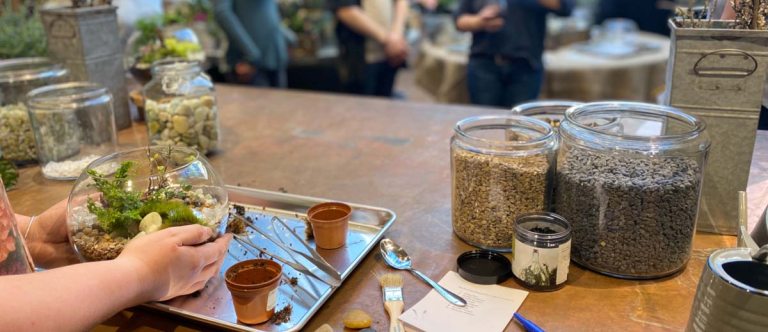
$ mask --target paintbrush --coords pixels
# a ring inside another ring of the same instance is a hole
[[[390,332],[403,332],[405,331],[403,326],[399,319],[404,307],[403,297],[402,292],[403,280],[401,275],[391,273],[380,276],[379,280],[382,287],[384,306],[390,317]]]

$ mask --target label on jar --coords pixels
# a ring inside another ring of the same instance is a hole
[[[567,277],[570,260],[570,253],[571,241],[569,240],[557,247],[547,248],[540,248],[529,245],[515,239],[514,244],[514,257],[512,269],[515,276],[526,284],[531,286],[544,288],[557,286],[566,281]]]
[[[276,305],[277,295],[278,289],[276,288],[269,292],[268,297],[266,311],[270,311],[274,309]]]

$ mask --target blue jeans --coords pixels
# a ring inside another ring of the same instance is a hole
[[[539,94],[542,82],[543,72],[540,68],[534,68],[524,59],[502,62],[498,63],[493,57],[472,56],[469,61],[467,72],[467,81],[471,104],[510,108],[518,104],[536,99]]]

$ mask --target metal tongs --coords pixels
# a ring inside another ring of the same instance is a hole
[[[266,248],[257,246],[248,236],[235,235],[235,240],[242,245],[249,251],[250,248],[254,249],[271,257],[292,268],[297,271],[313,277],[331,286],[336,287],[341,284],[341,277],[338,271],[326,261],[301,237],[279,218],[275,216],[272,219],[272,223],[278,237],[277,239],[271,235],[257,227],[245,218],[236,214],[232,214],[241,221],[249,228],[258,233],[263,237],[272,242],[277,246],[288,254],[293,261],[290,261],[273,253],[269,252]],[[280,236],[276,226],[278,225],[286,230],[302,244],[309,253],[308,255],[302,251],[287,246]],[[293,254],[297,254],[316,267],[316,269],[301,263]]]

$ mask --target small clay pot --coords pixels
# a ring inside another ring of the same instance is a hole
[[[264,259],[253,259],[240,262],[227,269],[225,276],[226,285],[232,295],[232,299],[237,317],[240,322],[248,324],[259,324],[267,321],[273,316],[277,298],[277,292],[282,273],[282,266],[272,260]]]
[[[317,247],[324,249],[335,249],[344,246],[346,242],[349,220],[351,215],[352,209],[349,205],[338,202],[328,202],[315,205],[308,210],[307,215],[312,228]]]

